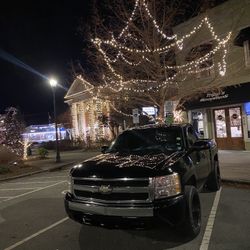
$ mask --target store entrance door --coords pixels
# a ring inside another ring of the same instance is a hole
[[[229,150],[232,149],[239,150],[244,149],[243,130],[242,128],[241,107],[237,106],[239,107],[233,107],[218,109],[214,110],[215,130],[216,141],[219,149],[225,149]]]

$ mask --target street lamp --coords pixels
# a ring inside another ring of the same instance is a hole
[[[56,162],[60,162],[61,159],[60,158],[59,144],[58,140],[58,136],[57,129],[58,131],[57,120],[56,109],[55,92],[55,88],[57,85],[57,81],[54,79],[50,79],[49,82],[52,88],[53,95],[53,99],[54,113],[55,128],[56,142]]]

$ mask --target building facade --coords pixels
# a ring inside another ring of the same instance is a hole
[[[214,34],[211,35],[211,29],[206,28],[202,29],[189,41],[188,48],[183,47],[182,53],[178,53],[177,58],[178,64],[187,62],[190,57],[191,52],[201,50],[214,48],[216,43],[215,38],[215,33],[221,40],[231,31],[231,37],[229,41],[222,50],[227,52],[224,58],[221,53],[211,53],[210,57],[200,65],[199,74],[185,82],[186,86],[191,86],[197,89],[197,96],[183,105],[187,109],[189,122],[193,123],[198,131],[205,137],[215,138],[220,149],[250,150],[250,48],[249,44],[250,38],[250,0],[241,1],[229,0],[211,9],[205,13],[175,27],[174,32],[177,34],[186,34],[195,27],[199,25],[203,19],[207,17],[213,28]],[[220,63],[224,63],[223,73]],[[204,90],[199,92],[199,88]]]
[[[55,124],[45,124],[41,125],[31,125],[27,127],[26,127],[25,131],[22,135],[24,141],[26,140],[30,142],[38,142],[38,143],[51,141],[55,141],[56,139],[55,128]],[[57,130],[59,140],[64,140],[69,138],[69,134],[64,127],[61,126],[61,124],[58,124],[58,132]]]
[[[92,91],[94,87],[80,76],[77,76],[67,93],[65,97],[65,102],[70,106],[72,119],[72,135],[74,139],[78,139],[88,141],[98,141],[103,139],[107,140],[111,140],[111,134],[108,125],[103,122],[103,117],[109,118],[110,108],[109,101],[104,101],[96,97],[95,93]]]
[[[226,87],[217,92],[213,91],[205,93],[198,98],[188,102],[185,104],[188,114],[189,122],[193,124],[198,132],[205,138],[211,137],[216,139],[219,148],[222,149],[250,150],[250,83],[239,85]]]

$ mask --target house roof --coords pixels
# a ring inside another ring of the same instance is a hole
[[[66,94],[64,98],[67,99],[72,99],[77,97],[85,93],[89,93],[90,90],[94,88],[95,87],[80,76],[77,76],[75,80],[73,82],[71,86]]]

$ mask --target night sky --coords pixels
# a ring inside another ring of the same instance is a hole
[[[85,61],[81,51],[85,45],[78,29],[81,23],[87,23],[91,15],[91,0],[59,0],[29,1],[25,0],[13,1],[8,0],[1,3],[0,14],[0,84],[1,88],[0,93],[0,113],[4,113],[5,108],[12,106],[18,107],[22,112],[27,123],[31,123],[36,124],[48,122],[48,112],[52,113],[53,109],[52,102],[52,92],[48,82],[40,76],[25,70],[1,58],[2,50],[14,56],[40,73],[46,76],[53,76],[59,80],[60,84],[68,88],[72,80],[72,73],[70,70],[70,62],[79,60],[84,65]],[[57,88],[57,99],[58,113],[62,112],[66,109],[67,105],[63,103],[63,98],[66,92],[61,88]]]
[[[62,86],[68,88],[73,80],[70,62],[74,62],[75,64],[79,61],[87,74],[89,64],[81,51],[88,45],[84,41],[84,33],[80,33],[79,27],[88,27],[94,12],[92,11],[94,0],[25,0],[8,0],[1,2],[0,13],[0,115],[7,107],[12,106],[19,108],[27,124],[42,124],[48,122],[48,111],[52,117],[53,109],[53,103],[51,87],[46,79],[6,61],[2,58],[4,53],[8,53],[31,67],[46,77],[54,76]],[[63,98],[67,92],[62,88],[56,88],[58,113],[59,114],[66,110],[67,106],[64,102]],[[196,0],[191,3],[192,10],[196,5],[201,6],[202,0]],[[212,2],[219,3],[226,0],[211,0]],[[105,0],[99,0],[99,8],[101,1]]]

